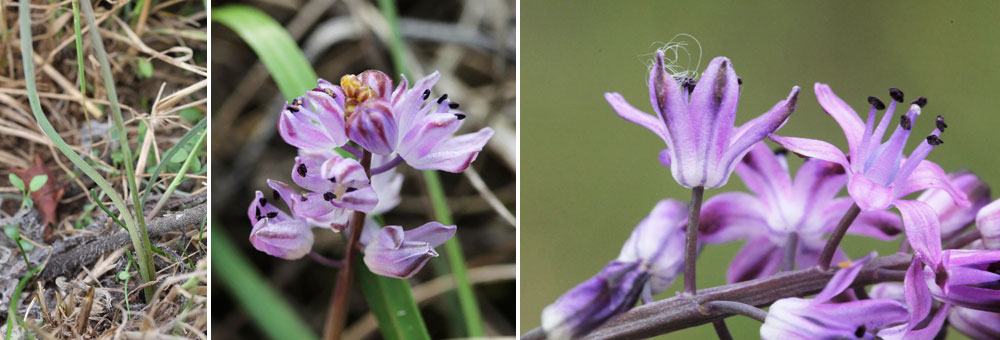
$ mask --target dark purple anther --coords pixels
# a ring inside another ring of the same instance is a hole
[[[878,110],[883,110],[887,107],[885,105],[882,101],[877,98],[873,96],[869,96],[868,99],[869,104],[873,106]]]

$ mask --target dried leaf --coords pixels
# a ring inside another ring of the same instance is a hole
[[[29,181],[37,175],[45,175],[49,178],[42,187],[36,191],[31,192],[31,197],[34,202],[36,207],[42,216],[42,223],[45,227],[44,237],[48,239],[51,233],[50,224],[55,225],[57,221],[56,216],[56,209],[60,200],[64,194],[65,187],[57,182],[57,178],[44,164],[39,154],[35,154],[35,161],[33,166],[28,169],[16,168],[12,170],[19,178]]]

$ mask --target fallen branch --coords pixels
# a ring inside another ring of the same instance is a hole
[[[764,308],[781,298],[801,297],[817,293],[822,290],[834,274],[836,270],[822,271],[816,266],[807,269],[778,273],[770,277],[700,290],[698,295],[693,297],[680,295],[637,307],[621,315],[589,334],[583,339],[643,339],[720,320],[733,315],[716,311],[703,310],[700,305],[712,301],[733,301]],[[852,285],[858,287],[889,281],[902,281],[901,271],[891,270],[903,268],[911,262],[913,255],[901,253],[874,259],[868,263]],[[524,334],[520,340],[533,340],[546,339],[546,335],[539,327]]]
[[[81,266],[92,262],[102,255],[130,245],[130,241],[128,232],[121,231],[112,235],[101,237],[91,242],[80,245],[67,251],[53,256],[38,278],[45,280],[70,273],[76,270]],[[167,215],[153,220],[148,224],[147,228],[150,238],[155,237],[193,225],[202,223],[206,215],[206,205],[202,204],[195,207],[187,209],[179,213]]]

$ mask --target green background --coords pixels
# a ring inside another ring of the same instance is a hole
[[[656,157],[665,144],[651,132],[618,117],[602,97],[604,92],[617,91],[639,109],[652,114],[645,83],[646,63],[658,42],[666,42],[680,32],[694,35],[703,46],[702,69],[714,56],[727,55],[744,81],[736,124],[741,124],[769,109],[796,85],[803,87],[798,108],[781,134],[822,139],[847,149],[840,127],[820,109],[812,89],[814,81],[827,82],[842,99],[867,115],[866,97],[873,94],[888,103],[888,87],[898,87],[905,92],[907,101],[923,94],[930,102],[916,123],[907,153],[933,128],[932,117],[944,114],[950,127],[941,137],[945,142],[928,157],[950,171],[968,167],[996,189],[1000,184],[997,131],[1000,127],[996,81],[1000,81],[1000,39],[995,31],[1000,13],[1000,2],[860,1],[704,2],[525,1],[521,3],[520,86],[521,246],[520,251],[521,333],[539,326],[541,310],[568,289],[596,273],[617,254],[634,226],[664,197],[688,201],[690,192],[677,184]],[[726,270],[740,243],[706,247],[698,263],[699,288],[723,284]],[[845,240],[847,253],[856,258],[876,247],[882,255],[893,252],[899,243],[883,244],[850,236]],[[758,338],[759,323],[738,317],[727,320],[737,339]],[[674,339],[715,338],[711,325],[706,325],[661,337]],[[746,190],[736,175],[725,188],[706,191],[706,199],[727,190]],[[680,289],[681,277],[657,299],[668,298]]]

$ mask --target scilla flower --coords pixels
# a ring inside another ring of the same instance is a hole
[[[667,288],[683,268],[684,230],[687,220],[687,207],[682,203],[671,200],[663,200],[658,203],[649,216],[640,222],[626,242],[618,258],[607,265],[601,272],[570,290],[542,311],[542,325],[549,339],[573,339],[583,336],[615,316],[632,308],[641,297],[644,302],[652,302],[652,296]]]
[[[253,226],[249,240],[255,248],[270,255],[286,259],[297,259],[302,257],[310,251],[313,243],[313,236],[310,225],[303,219],[291,216],[278,209],[267,200],[261,191],[257,191],[248,211],[248,216]]]
[[[696,85],[690,78],[679,83],[665,69],[663,51],[657,51],[648,81],[649,95],[656,116],[651,116],[633,107],[619,93],[605,93],[605,97],[615,111],[623,118],[651,130],[664,140],[667,146],[660,155],[660,161],[671,169],[672,175],[680,185],[691,188],[697,187],[716,188],[725,184],[740,159],[757,143],[779,128],[796,108],[799,87],[794,87],[787,98],[779,102],[769,111],[738,128],[734,126],[741,81],[737,76],[729,59],[721,56],[713,59]]]
[[[749,240],[734,259],[727,274],[727,282],[733,283],[769,276],[777,272],[782,262],[784,251],[793,235],[797,238],[795,261],[800,268],[814,266],[825,243],[824,235],[832,231],[851,203],[850,197],[836,198],[837,193],[843,188],[847,180],[843,168],[838,164],[810,158],[800,167],[794,178],[790,175],[785,152],[774,153],[763,143],[758,143],[743,159],[735,170],[754,195],[740,192],[723,193],[708,199],[702,209],[700,224],[700,239],[706,243],[721,243],[744,239]],[[887,211],[874,211],[860,214],[849,232],[869,236],[889,241],[902,233],[902,226],[898,216]],[[841,251],[833,259],[839,261],[848,259]]]
[[[983,243],[986,249],[1000,250],[1000,200],[996,200],[980,209],[976,217],[976,224],[982,236]]]
[[[951,325],[960,332],[976,340],[991,340],[1000,339],[1000,313],[989,312],[966,308],[956,307],[951,309],[948,319]]]
[[[958,306],[993,312],[1000,312],[1000,266],[1000,250],[958,249],[949,249],[942,252],[940,267],[934,268],[929,266],[924,269],[924,277],[932,295],[938,300]]]
[[[938,189],[927,189],[916,199],[928,204],[937,214],[940,221],[942,238],[947,239],[962,231],[975,221],[977,212],[990,202],[991,191],[988,185],[971,172],[962,170],[948,174],[948,178],[954,188],[965,194],[970,205],[966,206],[960,205],[944,190]]]
[[[361,237],[361,242],[364,247],[364,261],[368,268],[374,273],[385,276],[403,279],[409,278],[416,274],[431,258],[439,256],[435,248],[454,236],[456,230],[456,226],[446,226],[436,222],[430,222],[410,230],[404,230],[399,226],[390,225],[381,228],[372,220],[368,220],[365,225]]]
[[[896,301],[885,299],[875,299],[838,303],[830,301],[850,286],[861,271],[864,264],[874,257],[874,254],[854,262],[849,267],[839,269],[823,290],[812,299],[794,298],[781,299],[772,304],[764,323],[760,329],[761,339],[875,339],[871,331],[906,322],[909,315],[907,307]]]

